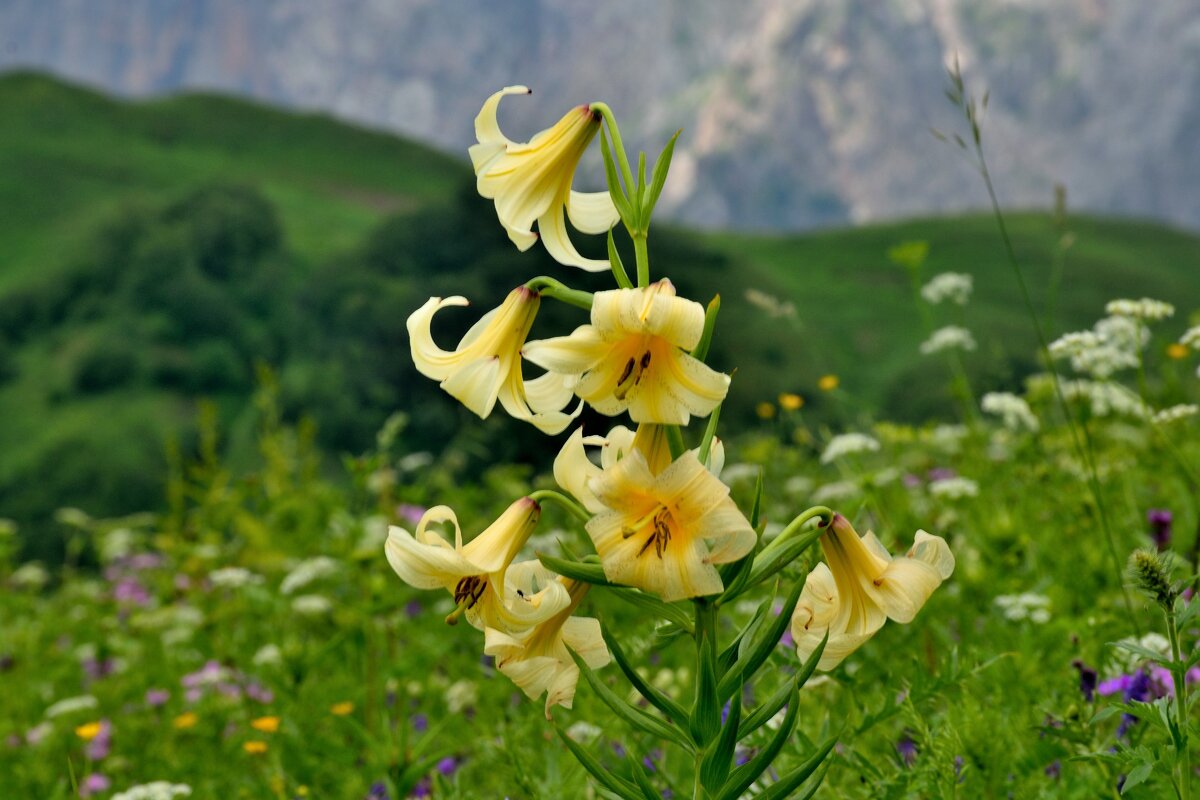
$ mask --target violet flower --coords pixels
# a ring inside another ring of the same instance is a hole
[[[1168,510],[1162,509],[1152,509],[1148,511],[1147,518],[1150,528],[1150,536],[1158,551],[1162,552],[1170,547],[1171,541],[1173,514]]]

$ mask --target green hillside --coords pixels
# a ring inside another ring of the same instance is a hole
[[[53,508],[72,504],[106,515],[160,504],[168,437],[194,448],[198,399],[212,399],[230,455],[251,450],[255,434],[249,410],[260,363],[273,368],[284,414],[314,419],[320,444],[329,453],[360,452],[394,410],[409,414],[404,447],[444,451],[446,430],[457,430],[459,450],[476,456],[453,467],[467,474],[489,460],[533,460],[538,439],[528,428],[497,417],[477,426],[408,365],[405,319],[428,295],[466,294],[479,310],[496,304],[513,285],[540,271],[589,289],[606,288],[605,278],[562,269],[538,248],[520,255],[490,218],[465,162],[389,135],[364,131],[322,116],[293,114],[223,97],[190,95],[148,102],[122,102],[36,74],[0,75],[0,416],[0,516],[14,517],[44,545]],[[947,269],[974,274],[977,290],[963,322],[974,331],[982,352],[967,365],[978,391],[1007,384],[1032,367],[1032,338],[991,219],[969,215],[784,237],[692,233],[656,227],[649,246],[655,263],[681,277],[680,292],[700,300],[722,293],[721,326],[739,335],[720,337],[713,364],[738,373],[723,419],[729,430],[756,425],[755,405],[788,390],[806,395],[806,412],[833,423],[885,408],[890,419],[951,415],[945,362],[916,353],[927,329],[914,303],[907,273],[886,255],[898,242],[926,241],[925,277]],[[1200,306],[1200,238],[1152,224],[1072,217],[1055,331],[1090,325],[1110,297],[1148,295],[1172,300],[1185,314]],[[1061,229],[1044,214],[1013,217],[1015,242],[1042,304]],[[583,320],[578,311],[546,304],[538,327],[560,329]],[[448,343],[470,323],[473,312],[448,312],[438,336]],[[794,314],[770,317],[760,309],[763,294],[794,305]],[[816,380],[827,372],[839,375],[843,388],[833,396],[816,391]],[[595,236],[580,247],[599,256],[604,244]]]

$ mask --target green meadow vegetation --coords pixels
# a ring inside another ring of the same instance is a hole
[[[24,798],[112,797],[134,785],[169,782],[142,797],[389,798],[603,797],[531,703],[484,657],[478,631],[442,624],[454,601],[401,584],[381,554],[389,523],[411,528],[425,507],[453,506],[467,534],[481,531],[517,496],[555,486],[545,437],[499,413],[480,421],[412,367],[405,319],[430,296],[468,295],[470,310],[440,312],[433,333],[446,347],[529,275],[565,276],[540,246],[522,255],[507,240],[462,159],[337,122],[202,94],[126,103],[37,74],[0,75],[0,518],[0,785]],[[790,710],[800,721],[775,766],[741,796],[761,795],[823,741],[836,740],[817,798],[1166,798],[1196,725],[1176,725],[1174,685],[1195,680],[1196,612],[1172,594],[1165,613],[1127,585],[1126,556],[1139,546],[1178,552],[1172,580],[1198,571],[1200,344],[1179,337],[1200,322],[1200,237],[1151,223],[1057,213],[1014,213],[1009,230],[1049,337],[1092,327],[1112,298],[1152,296],[1175,305],[1170,319],[1137,319],[1136,364],[1067,388],[1067,417],[1049,381],[992,217],[981,213],[779,237],[655,228],[649,244],[656,274],[669,274],[685,298],[722,301],[709,364],[734,376],[720,419],[727,482],[742,509],[753,506],[761,483],[762,542],[770,541],[800,508],[826,504],[900,554],[922,528],[947,539],[958,566],[910,625],[889,624],[836,670],[809,681]],[[581,681],[573,709],[555,709],[555,725],[606,770],[665,798],[690,796],[692,765],[643,728],[613,719],[593,688]],[[587,602],[656,689],[688,703],[697,683],[693,655],[666,626],[648,627],[645,609],[600,591]],[[804,668],[788,632],[741,697],[745,715],[762,708]],[[580,522],[550,504],[525,554],[591,547]],[[557,334],[585,321],[584,311],[545,301],[530,338]],[[972,277],[969,301],[931,300],[920,288],[947,270]],[[814,548],[768,583],[776,615],[816,558]],[[746,601],[733,604],[716,636],[723,645],[764,611]],[[735,752],[749,761],[768,748],[781,717],[773,714]],[[921,347],[948,324],[971,332],[975,346]],[[571,271],[572,286],[599,291],[609,278]],[[597,674],[614,692],[628,692],[612,666]],[[588,433],[607,431],[605,417],[584,413]],[[588,237],[586,255],[603,257],[601,237]]]

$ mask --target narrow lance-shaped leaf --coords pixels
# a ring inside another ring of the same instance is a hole
[[[683,130],[679,130],[673,135],[656,160],[651,181],[646,200],[644,214],[648,219],[651,215],[664,186],[673,156],[673,152],[676,142]]]
[[[627,228],[632,228],[636,222],[632,208],[622,189],[616,166],[607,137],[602,127],[600,134],[601,149],[608,189],[620,216]]]
[[[820,527],[800,533],[777,548],[766,548],[756,556],[754,566],[746,584],[746,588],[752,587],[771,577],[799,558],[803,553],[817,541],[825,531]]]
[[[714,739],[720,728],[721,699],[718,695],[718,683],[716,659],[715,623],[715,609],[705,608],[698,608],[696,637],[698,654],[696,694],[691,723],[691,733],[698,745],[704,746]],[[708,618],[704,624],[700,624],[706,614]]]
[[[701,336],[695,348],[691,351],[691,355],[698,360],[704,361],[710,348],[716,321],[721,305],[720,295],[716,294],[706,308],[705,318]]]
[[[743,653],[733,667],[721,681],[719,695],[722,701],[730,696],[738,686],[739,674],[744,675],[747,679],[753,676],[775,649],[787,628],[803,587],[803,581],[798,581],[789,594],[780,613],[770,625],[764,626],[751,648]]]
[[[693,745],[682,732],[663,721],[631,705],[616,695],[574,651],[569,651],[581,674],[601,700],[613,711],[616,716],[635,728],[658,738],[672,741],[690,750]]]
[[[568,560],[541,553],[535,553],[537,557],[545,567],[553,572],[568,578],[596,585],[607,586],[614,586],[606,578],[601,565]]]
[[[737,692],[731,699],[727,717],[716,743],[705,756],[701,764],[701,784],[706,787],[719,787],[724,783],[728,776],[734,755],[736,744],[739,738],[739,727],[741,716],[741,693]]]
[[[741,654],[743,642],[752,640],[756,632],[769,611],[773,598],[768,598],[760,604],[751,618],[732,641],[723,649],[718,660],[721,675],[725,675],[733,666]]]
[[[818,749],[813,755],[797,768],[783,776],[759,796],[757,800],[801,800],[793,797],[792,793],[820,767],[836,743],[836,738],[831,738]],[[828,768],[827,764],[815,782],[801,798],[811,798],[823,780]]]
[[[610,264],[613,275],[620,288],[627,289],[632,288],[633,285],[628,276],[619,253],[616,247],[612,229],[607,232],[607,247]]]
[[[691,633],[693,629],[693,622],[684,610],[675,604],[666,603],[651,595],[636,589],[614,586],[611,593],[615,597],[651,613],[656,616],[668,620],[682,628],[684,632]]]
[[[554,725],[556,732],[575,758],[589,773],[602,786],[625,800],[641,800],[641,794],[637,787],[603,767],[594,756],[568,736],[559,726]]]
[[[718,800],[737,800],[773,762],[790,737],[798,716],[799,699],[798,690],[793,686],[788,703],[788,710],[782,723],[766,747],[748,763],[734,770],[718,797]]]
[[[602,627],[601,633],[614,660],[636,690],[650,703],[664,713],[680,726],[685,728],[689,723],[688,712],[680,705],[665,694],[646,682],[636,670],[625,654],[619,643],[606,627]]]
[[[662,796],[654,787],[645,773],[643,765],[630,749],[626,754],[626,758],[635,781],[642,794],[644,800],[661,800]]]

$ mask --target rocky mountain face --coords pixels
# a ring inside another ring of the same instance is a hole
[[[0,5],[0,67],[35,66],[131,96],[207,87],[334,115],[397,131],[461,152],[472,140],[472,119],[484,97],[504,84],[525,83],[535,95],[506,100],[501,121],[516,139],[550,124],[572,105],[602,98],[615,108],[629,144],[655,152],[675,128],[684,127],[663,207],[676,219],[707,226],[785,229],[982,206],[987,200],[967,161],[928,130],[966,131],[943,95],[945,65],[957,55],[973,92],[991,91],[984,131],[1003,203],[1047,206],[1057,182],[1067,186],[1072,207],[1150,216],[1200,228],[1200,4],[1194,0],[705,0],[609,0],[593,3],[547,0],[7,0]],[[591,163],[589,178],[598,187],[598,164]]]

